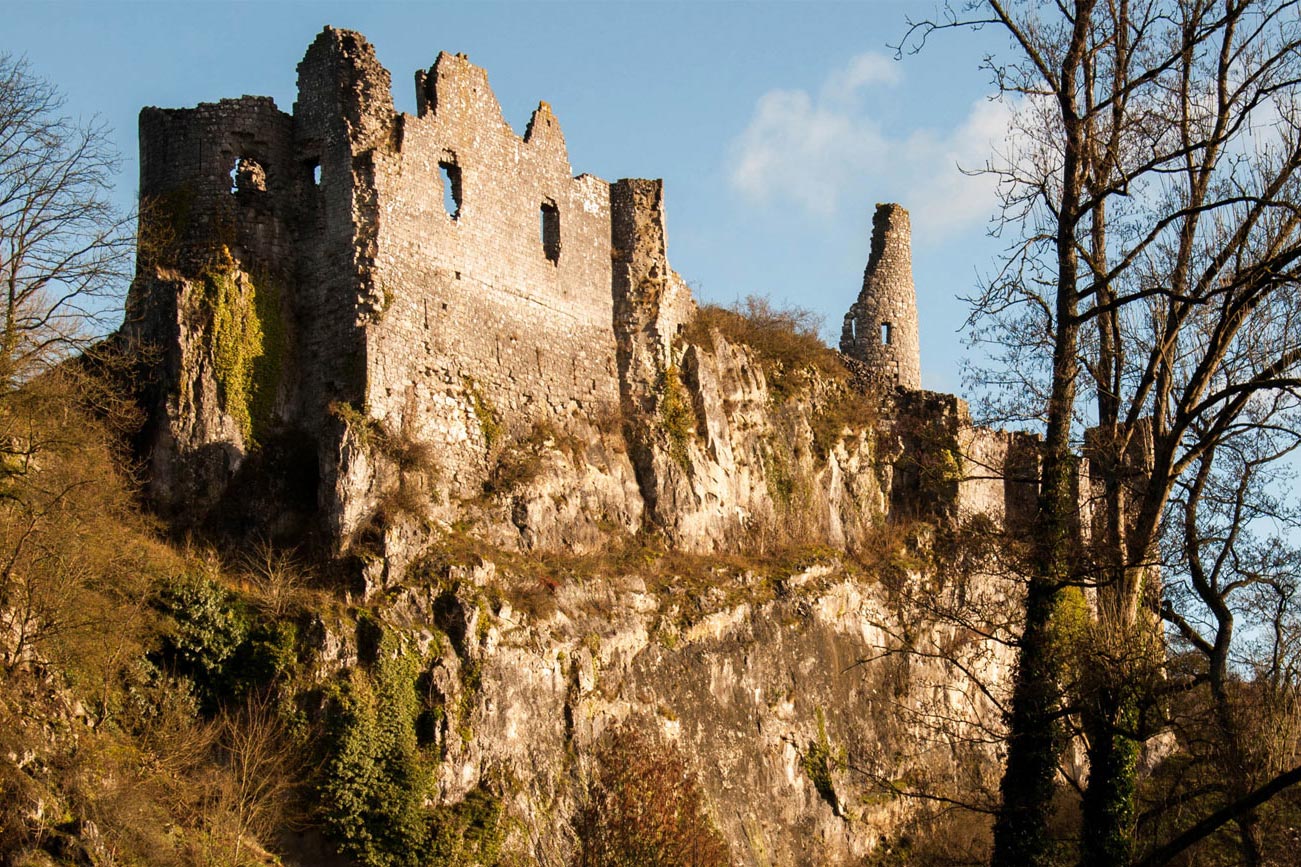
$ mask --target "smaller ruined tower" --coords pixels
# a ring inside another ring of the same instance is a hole
[[[914,390],[921,388],[920,359],[916,298],[911,266],[909,215],[899,204],[877,204],[873,222],[871,250],[860,294],[845,316],[840,348],[844,354],[867,363],[882,383]]]

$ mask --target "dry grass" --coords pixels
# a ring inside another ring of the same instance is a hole
[[[763,363],[769,392],[776,404],[795,398],[805,398],[813,406],[811,420],[816,454],[824,459],[847,429],[874,428],[880,419],[880,400],[876,395],[865,393],[855,386],[853,375],[839,352],[827,346],[819,337],[823,319],[814,312],[798,307],[776,307],[767,297],[751,296],[728,307],[709,305],[700,307],[686,334],[688,342],[712,349],[714,333],[721,334],[728,342],[749,347]]]
[[[712,305],[701,306],[686,333],[689,342],[711,349],[715,330],[730,342],[749,346],[764,363],[771,392],[779,399],[783,399],[808,386],[811,372],[823,378],[841,382],[848,380],[849,374],[838,353],[825,345],[819,335],[824,320],[814,312],[800,307],[777,307],[765,296],[750,296],[727,307]]]

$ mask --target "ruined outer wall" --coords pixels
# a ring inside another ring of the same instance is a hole
[[[321,419],[332,401],[361,404],[364,398],[365,370],[364,340],[359,325],[376,296],[374,272],[376,206],[373,175],[374,149],[387,143],[394,116],[388,71],[378,62],[372,47],[359,34],[327,28],[312,43],[298,69],[299,95],[293,111],[297,168],[303,187],[296,246],[298,287],[294,304],[302,324],[299,351],[303,376],[298,408],[305,419]]]
[[[296,192],[292,176],[292,120],[267,97],[246,97],[179,110],[146,108],[140,113],[141,200],[137,273],[129,294],[123,333],[156,356],[137,382],[148,419],[142,437],[149,445],[149,490],[163,513],[202,509],[217,501],[248,449],[241,425],[228,410],[226,397],[214,374],[212,300],[205,278],[216,269],[239,274],[239,291],[247,296],[253,282],[284,284],[289,280]],[[281,298],[271,294],[260,301],[279,320],[288,319]],[[266,383],[279,412],[284,412],[281,382]],[[236,191],[231,173],[242,163]]]
[[[590,417],[612,410],[618,399],[612,319],[610,184],[589,175],[573,178],[560,126],[547,105],[539,105],[522,140],[506,123],[483,70],[462,57],[442,53],[430,71],[416,75],[421,115],[397,120],[396,146],[377,155],[375,177],[378,214],[376,277],[382,300],[368,329],[368,406],[379,417],[404,417],[415,411],[417,430],[445,449],[444,457],[468,483],[481,459],[486,434],[473,410],[493,413],[510,432],[521,435],[533,421],[577,414]],[[559,254],[553,261],[544,247],[540,224],[544,204],[559,223]],[[459,210],[447,212],[441,163],[459,176]]]
[[[967,403],[954,395],[917,390],[896,392],[890,404],[889,430],[898,438],[900,449],[894,461],[891,489],[892,511],[899,516],[966,521],[980,514],[1001,528],[1028,527],[1037,506],[1038,460],[1042,445],[1037,435],[997,430],[973,425]]]

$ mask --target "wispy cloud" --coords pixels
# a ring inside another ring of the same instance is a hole
[[[983,168],[993,149],[1003,146],[1012,112],[1004,103],[981,100],[971,105],[965,115],[949,128],[900,131],[883,127],[877,107],[886,99],[917,98],[907,93],[900,65],[881,54],[867,52],[827,76],[816,94],[800,89],[776,89],[759,98],[747,128],[733,141],[732,187],[754,203],[792,204],[815,216],[835,217],[843,205],[886,200],[899,201],[911,210],[916,234],[933,242],[983,223],[995,209],[994,182],[991,177],[965,175],[962,170]]]

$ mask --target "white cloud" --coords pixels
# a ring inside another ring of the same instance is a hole
[[[830,73],[815,96],[802,89],[771,90],[758,100],[748,126],[733,142],[732,186],[753,203],[794,204],[814,216],[834,217],[842,205],[891,200],[902,203],[912,212],[914,235],[932,242],[984,223],[995,209],[994,180],[987,176],[967,176],[960,169],[983,168],[993,149],[1003,147],[1012,111],[1003,103],[981,100],[972,104],[960,122],[947,129],[918,129],[903,132],[884,128],[874,107],[884,99],[913,98],[904,88],[900,65],[877,53],[856,56],[846,67]]]
[[[899,64],[882,54],[870,52],[854,57],[847,67],[832,74],[823,85],[821,93],[824,101],[830,102],[851,103],[859,96],[860,91],[869,85],[880,84],[892,85],[897,84],[902,80]]]

